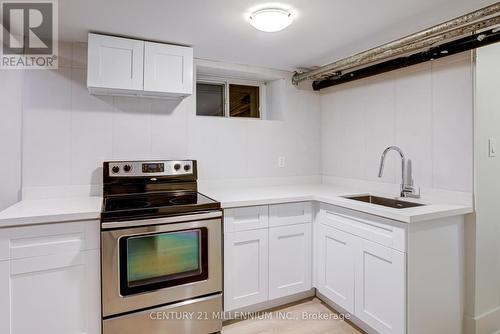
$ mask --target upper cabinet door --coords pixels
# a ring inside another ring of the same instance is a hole
[[[145,42],[144,80],[144,91],[153,92],[167,92],[174,95],[188,95],[192,94],[193,86],[193,49],[189,47],[185,47],[149,42]]]
[[[101,88],[125,90],[143,90],[143,69],[144,41],[94,34],[90,33],[88,40],[88,70],[87,86],[90,88]]]

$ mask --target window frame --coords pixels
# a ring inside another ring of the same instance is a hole
[[[197,105],[198,101],[196,101],[196,108],[195,112],[196,116],[205,117],[219,117],[226,118],[228,113],[227,109],[228,109],[227,99],[228,97],[228,93],[227,86],[226,82],[207,79],[208,80],[203,79],[205,80],[196,80],[196,86],[199,82],[199,84],[216,85],[222,85],[223,87],[223,114],[222,116],[210,115],[198,115],[197,112]],[[197,98],[197,90],[196,92],[196,100]]]
[[[199,74],[196,79],[196,84],[205,84],[224,85],[223,94],[223,99],[224,103],[223,108],[223,116],[195,115],[202,117],[219,117],[229,119],[263,120],[267,118],[267,112],[266,107],[267,99],[266,82],[257,80],[246,79],[227,77],[219,77]],[[229,84],[259,87],[259,117],[234,117],[230,116],[229,95]]]

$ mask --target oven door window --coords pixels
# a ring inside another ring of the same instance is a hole
[[[123,296],[155,290],[204,280],[208,279],[208,252],[207,231],[206,227],[194,229],[124,237],[120,238],[120,289]]]

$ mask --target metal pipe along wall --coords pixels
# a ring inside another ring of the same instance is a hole
[[[323,79],[343,74],[342,72],[354,68],[358,68],[403,55],[421,50],[426,48],[430,48],[450,40],[455,39],[469,35],[480,30],[500,24],[500,15],[493,17],[492,16],[500,13],[500,2],[443,23],[400,39],[360,53],[304,73],[295,73],[292,78],[292,83],[297,84],[305,80],[314,80]],[[483,20],[480,19],[490,17],[490,18]]]

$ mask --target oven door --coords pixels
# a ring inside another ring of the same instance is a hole
[[[164,304],[171,303],[222,291],[221,247],[221,211],[211,212],[184,216],[102,224],[103,229],[101,233],[102,251],[102,293],[103,315],[105,317]]]

